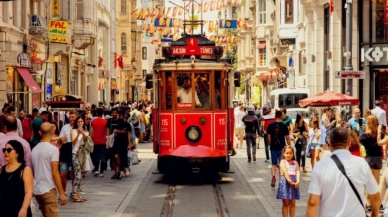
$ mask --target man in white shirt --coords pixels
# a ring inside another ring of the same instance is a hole
[[[330,148],[334,155],[336,155],[344,166],[345,172],[355,187],[362,200],[361,204],[346,177],[340,171],[333,159],[327,158],[318,162],[315,166],[312,173],[312,177],[308,191],[310,195],[306,215],[308,217],[343,217],[347,216],[358,217],[365,217],[366,215],[364,206],[365,202],[365,189],[370,196],[370,200],[372,209],[372,217],[376,217],[379,215],[380,199],[379,187],[375,179],[367,162],[362,158],[352,155],[348,149],[350,145],[350,131],[343,127],[338,127],[331,130],[329,137]]]
[[[54,146],[50,143],[52,136],[52,124],[46,122],[41,125],[40,132],[42,136],[42,141],[36,145],[32,152],[32,162],[34,169],[34,195],[38,203],[43,216],[54,217],[58,216],[58,206],[57,199],[58,201],[57,190],[60,193],[61,205],[65,205],[67,201],[65,193],[62,187],[61,181],[58,169],[59,165],[59,152],[58,148]]]
[[[42,113],[44,111],[48,111],[47,106],[45,102],[42,102],[42,106],[39,110],[39,113]]]
[[[60,147],[59,170],[62,182],[62,184],[64,191],[66,191],[67,177],[68,172],[70,172],[70,168],[72,163],[72,146],[70,134],[72,129],[73,129],[75,120],[77,117],[76,111],[70,111],[69,115],[69,119],[70,123],[63,126],[60,133],[60,136],[64,144]]]
[[[380,107],[381,103],[379,100],[376,100],[375,103],[375,108],[371,110],[371,113],[377,117],[378,119],[379,125],[383,125],[387,126],[387,123],[386,112]]]
[[[179,102],[182,103],[192,103],[192,90],[189,77],[184,77],[184,83],[182,87],[177,92],[177,98],[179,98]],[[199,99],[196,90],[194,94],[195,96],[195,103],[197,107],[202,107],[202,105]]]
[[[246,115],[246,113],[244,111],[244,107],[243,105],[239,106],[239,110],[235,115],[235,134],[239,142],[240,143],[237,143],[235,147],[238,148],[239,148],[239,144],[241,148],[242,148],[244,136],[245,136],[245,125],[243,121],[242,120]]]

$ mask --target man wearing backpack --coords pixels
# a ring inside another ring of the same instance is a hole
[[[141,134],[140,121],[140,117],[138,109],[138,105],[136,104],[135,103],[133,111],[130,114],[131,118],[131,122],[134,128],[136,137],[137,137],[136,142],[137,145],[141,140],[140,140]]]
[[[271,108],[264,106],[262,110],[263,110],[262,113],[263,114],[261,122],[262,122],[260,128],[261,126],[262,133],[264,134],[264,138],[265,148],[266,158],[265,162],[268,163],[270,162],[269,151],[268,135],[267,132],[269,124],[273,123],[275,120],[273,116],[271,114],[270,116],[271,110]]]

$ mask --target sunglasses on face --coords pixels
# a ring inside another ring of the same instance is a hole
[[[359,112],[354,113],[357,115],[362,114]]]
[[[3,148],[2,151],[3,149],[3,153],[7,153],[5,152],[9,153],[13,150],[15,149],[9,148]]]

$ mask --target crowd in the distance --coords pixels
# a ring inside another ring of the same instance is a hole
[[[242,147],[244,137],[246,139],[248,162],[256,161],[256,135],[262,135],[264,139],[266,157],[265,162],[271,162],[271,188],[276,186],[276,172],[279,168],[279,181],[277,199],[283,199],[283,216],[295,216],[296,209],[295,200],[300,199],[299,187],[301,172],[307,173],[306,164],[306,157],[311,159],[313,174],[309,189],[310,197],[306,216],[365,216],[365,211],[372,211],[372,216],[378,216],[377,214],[384,209],[388,199],[388,181],[387,177],[388,173],[387,166],[383,166],[383,162],[388,156],[388,138],[386,130],[387,120],[386,113],[381,107],[381,102],[376,100],[374,109],[366,109],[363,118],[360,109],[352,108],[352,117],[348,119],[345,116],[347,108],[343,107],[337,111],[336,107],[327,107],[322,110],[321,115],[314,113],[308,123],[303,116],[298,114],[294,123],[287,113],[287,109],[283,108],[274,111],[267,105],[260,109],[256,109],[252,106],[245,107],[241,104],[235,109],[235,131],[237,139],[235,148]],[[364,210],[361,214],[355,210]],[[382,168],[384,172],[380,176]]]
[[[108,105],[100,104],[99,106],[86,104],[84,109],[79,111],[52,111],[44,102],[41,109],[34,108],[30,115],[22,110],[17,118],[15,110],[12,106],[5,104],[0,115],[0,158],[0,215],[10,217],[16,216],[21,217],[32,216],[30,205],[34,196],[44,217],[58,216],[58,198],[61,205],[65,205],[67,201],[67,191],[68,179],[71,179],[71,188],[70,199],[74,202],[83,202],[87,201],[81,188],[81,183],[87,172],[91,171],[94,177],[104,177],[104,173],[108,168],[108,164],[114,173],[111,179],[122,179],[122,177],[130,175],[130,165],[139,164],[136,148],[139,143],[151,141],[152,102],[141,101],[137,103],[112,103]]]

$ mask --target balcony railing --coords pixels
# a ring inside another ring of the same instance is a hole
[[[45,19],[45,18],[42,17],[37,15],[32,15],[30,21],[30,25],[29,34],[32,35],[36,36],[47,37],[48,32],[47,23]]]

